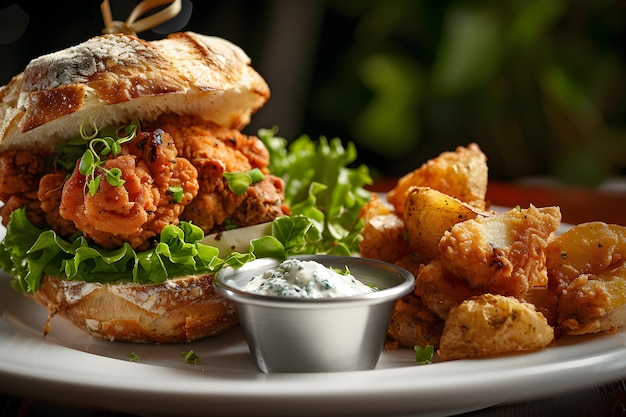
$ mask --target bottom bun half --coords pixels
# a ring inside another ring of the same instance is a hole
[[[160,284],[105,284],[70,281],[46,275],[42,280],[39,291],[34,295],[37,301],[48,308],[50,313],[47,328],[52,317],[57,314],[65,317],[77,326],[93,336],[112,341],[120,341],[140,343],[176,343],[189,342],[224,332],[239,323],[234,305],[217,293],[213,286],[213,274],[195,276],[188,276],[170,279]]]

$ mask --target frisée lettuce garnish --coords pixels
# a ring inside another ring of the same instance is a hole
[[[24,208],[12,211],[5,238],[0,244],[0,268],[14,277],[10,284],[18,291],[31,294],[37,291],[44,274],[76,281],[107,283],[129,282],[142,284],[161,283],[172,277],[216,272],[225,264],[236,266],[261,257],[285,258],[290,255],[320,253],[349,255],[357,252],[363,223],[359,218],[360,210],[369,199],[369,193],[362,187],[371,182],[367,167],[349,168],[356,158],[356,151],[353,145],[344,148],[338,138],[328,142],[324,137],[317,143],[303,135],[288,146],[287,140],[275,136],[276,130],[263,129],[258,134],[270,151],[270,171],[285,181],[285,203],[290,206],[292,214],[275,219],[271,226],[271,234],[250,241],[250,252],[242,253],[235,252],[221,258],[217,248],[201,243],[204,236],[203,230],[189,222],[164,227],[154,247],[148,250],[138,252],[127,243],[117,249],[109,250],[93,245],[80,233],[65,239],[52,230],[43,230],[34,226],[28,219]]]
[[[362,208],[369,200],[371,194],[362,187],[373,183],[366,165],[351,167],[358,157],[355,145],[350,141],[345,148],[338,137],[331,140],[321,136],[316,143],[306,135],[301,136],[290,144],[286,139],[276,136],[277,128],[259,130],[258,137],[264,142],[270,153],[270,162],[269,169],[272,174],[281,177],[285,183],[285,202],[290,208],[293,215],[302,215],[311,220],[321,235],[317,238],[305,243],[300,253],[324,253],[348,256],[358,252],[363,222],[359,216]]]

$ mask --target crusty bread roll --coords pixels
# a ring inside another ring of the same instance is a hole
[[[44,277],[35,298],[49,309],[51,317],[58,313],[66,317],[75,325],[94,336],[112,341],[121,341],[143,343],[173,343],[188,342],[221,333],[237,324],[237,315],[234,306],[216,292],[212,284],[213,278],[212,274],[197,276],[189,276],[170,279],[161,284],[143,285],[128,284],[108,285],[78,281],[70,281],[49,276]]]
[[[148,41],[124,34],[108,34],[95,37],[75,46],[34,59],[0,91],[0,155],[7,151],[22,150],[52,153],[57,145],[77,136],[82,125],[92,123],[100,127],[126,125],[135,117],[143,126],[150,126],[165,115],[171,121],[180,116],[181,124],[193,119],[223,128],[239,130],[248,124],[251,116],[269,99],[270,92],[266,82],[251,66],[249,57],[237,46],[223,39],[187,32],[172,34],[162,40]],[[215,292],[212,285],[212,274],[171,278],[160,284],[104,284],[73,281],[45,275],[34,298],[49,309],[51,318],[57,313],[94,336],[114,341],[161,343],[187,342],[218,334],[234,326],[238,320],[233,305]]]
[[[239,47],[223,39],[187,32],[172,34],[163,40],[147,41],[129,35],[112,34],[95,37],[75,46],[37,58],[31,61],[22,73],[14,77],[0,92],[0,152],[10,148],[30,148],[51,149],[60,142],[77,134],[77,128],[86,117],[96,118],[102,126],[125,123],[136,117],[144,123],[153,121],[164,113],[199,116],[220,126],[240,129],[249,123],[251,115],[266,102],[270,94],[266,81],[250,66],[250,59]]]

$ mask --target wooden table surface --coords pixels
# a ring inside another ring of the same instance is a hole
[[[572,224],[595,220],[626,225],[626,192],[600,192],[589,189],[535,186],[496,182],[490,182],[487,198],[492,204],[507,207],[526,207],[531,203],[538,207],[555,205],[560,206],[564,222]],[[556,396],[520,403],[497,406],[461,415],[465,417],[525,416],[594,417],[626,417],[626,379],[614,381],[601,386],[593,386],[585,389]],[[108,410],[91,409],[59,403],[44,402],[36,400],[0,394],[0,416],[41,417],[45,416],[90,417],[127,417],[131,415]],[[385,191],[389,189],[390,182],[378,182],[376,191]]]

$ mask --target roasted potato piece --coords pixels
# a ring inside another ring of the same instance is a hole
[[[562,334],[567,335],[594,333],[619,327],[626,324],[626,227],[598,222],[590,222],[575,226],[551,241],[546,250],[549,291],[557,296],[557,322]]]
[[[487,212],[474,208],[469,204],[451,196],[429,187],[418,187],[414,186],[409,188],[404,205],[404,220],[411,244],[414,250],[418,252],[427,259],[431,259],[439,255],[439,242],[445,231],[449,230],[454,224],[482,215],[487,216]]]
[[[547,277],[544,250],[548,244],[547,239],[560,225],[561,215],[559,207],[537,208],[531,205],[528,209],[513,209],[493,217],[480,217],[455,224],[442,238],[439,245],[442,267],[465,281],[472,290],[488,293],[516,296],[523,296],[531,287],[547,285]]]
[[[611,269],[626,259],[626,227],[597,221],[579,224],[552,239],[546,250],[547,258],[547,264],[550,274],[550,287],[560,291],[564,289],[573,281],[583,274],[596,275]]]
[[[417,296],[410,294],[397,301],[394,310],[388,331],[388,335],[402,345],[411,348],[417,345],[424,347],[427,345],[438,346],[444,325],[444,321],[438,317],[424,305]]]
[[[541,313],[537,312],[532,304],[522,302],[513,297],[489,294],[484,294],[466,300],[450,311],[440,341],[438,352],[440,359],[447,360],[470,358],[543,348],[551,343],[554,338],[554,329],[548,324],[546,319]]]
[[[416,277],[415,294],[421,298],[423,303],[444,320],[451,309],[459,304],[464,300],[474,295],[467,285],[452,274],[443,269],[439,258],[435,258],[425,265],[421,265],[418,273],[413,275]]]
[[[360,215],[364,222],[364,228],[362,232],[362,240],[359,248],[361,256],[393,263],[410,252],[409,242],[406,238],[405,225],[401,218],[393,213],[391,207],[379,198],[377,194],[372,194],[370,201],[365,205],[361,211]]]
[[[472,143],[465,147],[457,147],[454,152],[444,152],[437,157],[428,161],[418,168],[402,177],[397,184],[387,195],[388,200],[394,207],[397,214],[402,216],[404,208],[404,201],[410,186],[427,186],[459,199],[479,209],[484,209],[488,178],[487,156],[482,152],[477,144]]]

